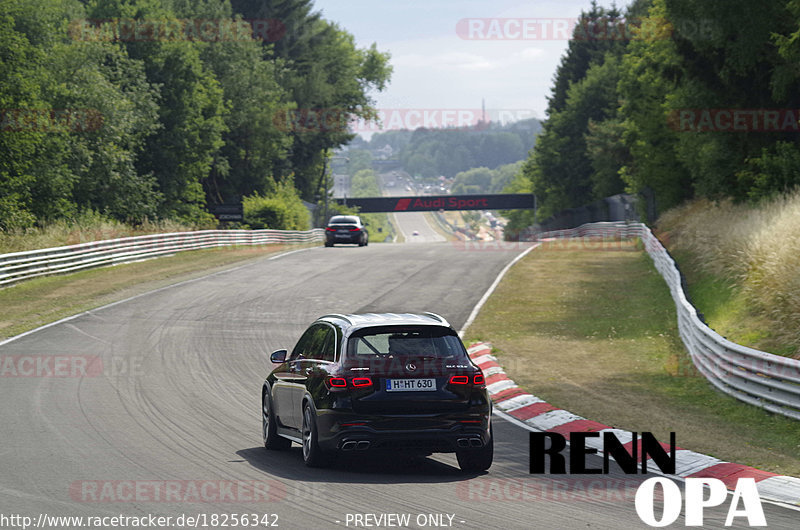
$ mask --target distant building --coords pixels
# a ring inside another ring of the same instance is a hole
[[[386,160],[392,157],[393,153],[393,149],[390,145],[386,144],[384,147],[374,150],[373,153],[374,158],[380,160]]]

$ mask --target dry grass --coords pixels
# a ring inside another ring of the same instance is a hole
[[[658,228],[663,231],[670,249],[689,261],[688,266],[702,274],[706,274],[728,283],[736,295],[740,293],[747,307],[745,311],[766,328],[755,334],[760,337],[753,345],[768,344],[775,353],[787,353],[800,359],[800,229],[800,193],[794,193],[755,205],[734,204],[729,201],[714,203],[704,200],[698,200],[665,213],[659,221]],[[712,328],[720,325],[709,319]]]
[[[198,229],[196,227],[183,225],[173,221],[146,221],[140,225],[133,226],[114,220],[106,218],[96,213],[89,212],[80,215],[73,219],[56,221],[43,227],[8,232],[0,230],[0,254],[70,245],[93,241],[149,234],[185,231]]]
[[[665,282],[655,270],[648,256],[631,244],[610,243],[606,245],[555,244],[535,250],[511,269],[467,332],[466,339],[490,341],[496,348],[500,364],[521,387],[554,405],[593,420],[632,431],[649,431],[664,439],[674,430],[679,446],[737,462],[785,474],[800,475],[800,423],[762,411],[715,391],[695,370],[678,336],[675,307]]]

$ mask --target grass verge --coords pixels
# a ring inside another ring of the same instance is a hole
[[[399,243],[405,243],[405,237],[403,233],[399,228],[399,224],[398,224],[396,215],[393,213],[391,213],[386,215],[389,217],[389,221],[392,225],[394,237],[396,237],[394,242]]]
[[[171,256],[139,262],[95,269],[63,275],[32,279],[0,290],[0,339],[4,339],[71,315],[175,283],[197,277],[286,250],[304,247],[299,245],[286,246],[276,245],[224,248],[181,252]]]
[[[589,248],[564,244],[536,249],[509,271],[465,335],[467,340],[487,340],[494,345],[500,363],[521,387],[552,404],[588,418],[631,431],[651,431],[663,440],[674,430],[678,446],[731,461],[787,475],[800,476],[800,422],[770,414],[715,391],[694,369],[678,335],[675,309],[667,287],[647,255],[632,243],[616,243]]]
[[[424,215],[429,226],[436,232],[443,237],[448,241],[453,241],[458,240],[453,233],[447,229],[445,227],[434,212],[425,212]]]

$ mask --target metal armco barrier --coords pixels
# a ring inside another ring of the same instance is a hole
[[[536,239],[543,240],[556,238],[599,237],[640,238],[658,270],[668,285],[677,309],[679,333],[697,369],[717,389],[742,401],[800,421],[800,361],[764,352],[730,342],[715,332],[700,320],[696,310],[688,300],[682,286],[681,277],[675,263],[661,243],[643,223],[604,222],[585,224],[573,229],[538,233]]]
[[[142,260],[188,250],[194,250],[226,246],[251,246],[267,244],[294,244],[320,242],[324,239],[324,229],[315,229],[307,231],[266,230],[210,230],[148,235],[97,241],[67,246],[5,254],[0,255],[0,287],[35,277]]]

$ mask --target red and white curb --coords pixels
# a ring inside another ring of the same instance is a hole
[[[491,345],[487,343],[474,343],[468,350],[470,357],[483,371],[488,389],[496,410],[516,420],[531,430],[556,432],[569,437],[569,432],[613,432],[620,441],[628,439],[628,445],[632,445],[632,433],[586,419],[554,406],[520,388],[505,372],[491,353]],[[780,475],[743,465],[723,461],[713,457],[676,447],[676,476],[682,478],[715,478],[721,480],[730,489],[734,489],[739,478],[755,478],[759,494],[763,499],[800,506],[800,478]],[[587,446],[602,450],[602,438],[591,438],[586,440]]]

